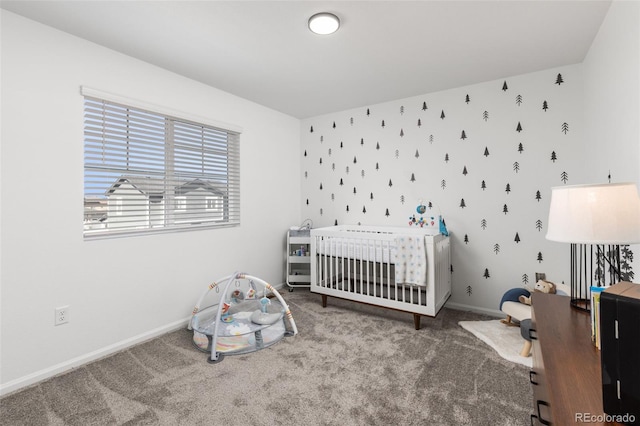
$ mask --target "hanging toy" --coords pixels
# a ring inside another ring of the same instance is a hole
[[[271,303],[269,299],[265,296],[259,300],[261,306],[260,307],[261,312],[266,314],[268,305]]]
[[[255,284],[252,279],[249,282],[249,288],[246,295],[246,299],[254,299],[256,295],[256,289]]]

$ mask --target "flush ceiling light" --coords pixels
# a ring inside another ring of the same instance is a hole
[[[309,29],[316,34],[325,35],[331,34],[338,30],[340,25],[340,21],[338,17],[331,13],[325,13],[318,13],[312,16],[311,17],[308,22]]]

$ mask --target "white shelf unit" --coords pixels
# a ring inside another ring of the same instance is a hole
[[[289,291],[293,291],[294,288],[303,287],[309,288],[311,280],[310,269],[310,229],[304,229],[302,230],[289,230],[287,233],[287,249],[286,257],[287,261],[286,272],[286,283],[289,288]]]

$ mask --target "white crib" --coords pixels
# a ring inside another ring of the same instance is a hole
[[[430,228],[410,228],[343,225],[311,230],[311,292],[322,294],[322,305],[326,308],[327,296],[340,298],[393,309],[413,313],[415,329],[419,329],[421,315],[436,316],[451,294],[450,251],[449,237],[439,234],[438,230]],[[417,285],[399,284],[395,282],[396,244],[399,236],[424,237],[426,264],[426,285]]]

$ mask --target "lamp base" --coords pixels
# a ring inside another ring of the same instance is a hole
[[[587,313],[590,313],[591,309],[591,304],[590,300],[584,299],[571,298],[570,303],[571,307],[579,311]]]

